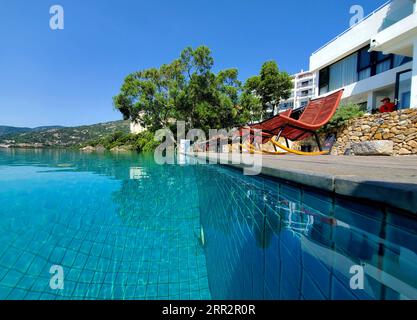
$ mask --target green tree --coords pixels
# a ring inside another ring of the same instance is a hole
[[[194,50],[189,47],[182,52],[180,57],[184,72],[185,84],[184,94],[177,105],[180,119],[186,120],[190,127],[202,129],[206,131],[211,128],[215,129],[226,128],[241,124],[238,110],[239,108],[238,103],[241,90],[241,84],[238,78],[238,73],[237,69],[227,69],[215,74],[212,70],[214,63],[210,49],[203,46]]]
[[[138,122],[147,127],[149,131],[154,132],[158,129],[169,126],[172,119],[186,121],[188,128],[199,128],[204,130],[226,128],[240,125],[246,122],[245,115],[250,114],[241,108],[250,107],[246,105],[239,105],[242,86],[238,78],[238,71],[234,69],[223,70],[216,74],[212,71],[214,60],[208,47],[202,46],[195,49],[188,47],[181,53],[180,57],[172,62],[157,69],[149,69],[131,74],[126,78],[119,94],[114,99],[114,105],[123,115],[127,119]]]
[[[276,62],[274,61],[267,61],[262,66],[260,73],[260,75],[249,78],[245,84],[245,93],[248,95],[254,94],[258,97],[262,105],[262,116],[270,116],[273,111],[278,105],[281,99],[288,99],[291,93],[293,86],[290,76],[285,72],[280,71]]]
[[[153,132],[160,128],[168,126],[170,118],[175,115],[175,98],[179,93],[180,89],[179,86],[181,82],[181,75],[179,67],[179,61],[175,61],[169,65],[164,65],[158,69],[154,68],[133,73],[127,76],[118,95],[113,98],[114,105],[123,115],[126,120],[128,119],[138,122]]]

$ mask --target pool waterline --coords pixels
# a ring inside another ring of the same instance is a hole
[[[386,208],[353,203],[347,199],[333,198],[321,192],[259,177],[245,177],[236,171],[216,165],[180,166],[157,166],[151,156],[137,155],[83,154],[78,152],[10,150],[0,152],[0,293],[0,299],[394,299],[417,298],[415,274],[417,267],[417,222]],[[49,268],[53,265],[61,265],[65,272],[65,290],[51,290]],[[355,265],[362,265],[365,273],[364,290],[352,290],[350,268]]]

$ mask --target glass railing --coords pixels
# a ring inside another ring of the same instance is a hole
[[[384,30],[400,21],[414,13],[415,0],[394,0],[388,5],[390,6],[386,16],[381,27],[379,31],[380,31]]]

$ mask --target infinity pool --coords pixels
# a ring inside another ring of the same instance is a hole
[[[157,165],[149,155],[82,154],[77,152],[44,150],[0,150],[0,299],[268,299],[417,299],[417,220],[387,208],[369,204],[365,205],[345,198],[334,198],[318,191],[260,177],[247,177],[236,171],[216,165]],[[59,266],[63,272],[61,290],[51,286],[52,266]],[[354,266],[363,272],[363,289],[351,286]]]

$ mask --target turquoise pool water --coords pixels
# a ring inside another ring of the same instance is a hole
[[[360,204],[346,199],[333,198],[321,192],[259,177],[247,177],[236,171],[216,165],[155,165],[152,156],[136,155],[83,154],[76,152],[40,150],[0,150],[0,299],[315,299],[417,299],[417,220],[380,206]],[[351,288],[351,266],[361,266],[364,273],[363,289]],[[51,287],[51,266],[61,266],[63,271],[63,290]]]

